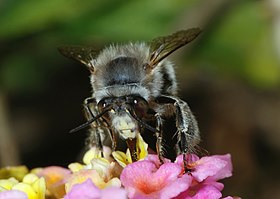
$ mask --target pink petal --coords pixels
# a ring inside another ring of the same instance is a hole
[[[179,196],[175,197],[175,199],[211,199],[218,199],[222,197],[222,195],[220,191],[214,186],[201,184],[199,184],[197,185],[192,187],[188,190],[180,194]]]
[[[196,199],[206,199],[204,198],[218,199],[222,197],[222,195],[220,191],[214,186],[204,186],[191,198]]]
[[[70,170],[63,167],[57,166],[51,166],[43,168],[41,171],[39,171],[38,175],[43,176],[55,175],[64,176],[68,175],[72,172]]]
[[[99,199],[101,196],[101,190],[95,186],[91,180],[89,179],[84,182],[80,184],[77,184],[73,185],[72,189],[65,195],[64,199],[76,199],[80,198],[87,199]]]
[[[233,169],[231,159],[231,155],[229,154],[225,154],[227,155],[216,155],[211,157],[217,158],[226,162],[226,164],[224,168],[218,172],[213,177],[214,180],[218,180],[232,176],[232,171]]]
[[[181,192],[187,189],[191,183],[191,177],[187,176],[188,177],[177,178],[181,172],[181,168],[179,164],[173,163],[166,163],[162,165],[157,170],[157,165],[152,162],[147,160],[137,162],[133,163],[125,167],[122,173],[120,178],[124,186],[127,189],[129,198],[171,198],[177,195]]]
[[[127,195],[125,190],[123,188],[115,187],[110,187],[106,188],[102,190],[101,189],[102,194],[100,199],[107,199],[111,198],[122,199],[127,199]]]
[[[159,196],[161,196],[158,198],[164,198],[168,199],[176,196],[182,192],[188,190],[192,182],[192,177],[188,175],[185,175],[180,178],[179,178],[171,184],[163,189],[160,194]]]
[[[58,198],[62,198],[65,194],[65,187],[64,185],[67,180],[70,176],[71,172],[70,170],[62,167],[56,166],[51,166],[44,168],[38,172],[39,177],[45,177],[47,189]]]
[[[152,155],[150,154],[144,159],[151,162],[155,164],[158,169],[161,165],[161,163],[159,159],[158,155]],[[166,158],[163,158],[164,163],[167,163],[172,161]]]
[[[28,199],[27,195],[24,192],[16,190],[10,190],[6,191],[0,192],[0,199]]]
[[[106,199],[111,198],[126,199],[126,193],[124,189],[117,187],[112,187],[106,188],[102,190],[97,187],[90,179],[89,179],[84,182],[80,184],[77,184],[73,185],[72,189],[67,194],[64,198],[65,199]]]
[[[191,173],[194,178],[199,182],[201,182],[206,179],[206,178],[211,177],[211,179],[215,181],[221,179],[232,176],[232,169],[231,158],[229,154],[225,155],[223,155],[207,156],[203,157],[200,159],[193,162],[190,162],[189,165],[192,169]],[[183,164],[182,157],[183,156],[178,156],[176,160],[177,163],[182,165]],[[197,156],[193,155],[187,158],[191,158],[192,160],[197,159]]]

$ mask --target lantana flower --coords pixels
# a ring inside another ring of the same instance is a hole
[[[30,173],[26,175],[25,175],[22,180],[21,182],[14,178],[4,179],[0,180],[0,192],[1,192],[0,196],[4,198],[18,198],[19,199],[28,197],[28,199],[45,199],[46,186],[45,179],[41,177],[40,179],[36,174]]]
[[[72,174],[65,185],[66,193],[70,191],[75,184],[79,184],[84,182],[89,179],[98,187],[102,189],[103,188],[112,186],[119,187],[121,186],[121,183],[119,179],[115,177],[115,178],[110,179],[102,178],[96,170],[92,169],[83,169],[79,171]]]
[[[157,198],[168,199],[172,198],[176,196],[180,193],[188,189],[191,184],[192,179],[191,176],[187,175],[181,177],[180,175],[182,170],[179,164],[169,162],[165,163],[158,167],[157,163],[153,161],[147,160],[143,160],[126,166],[123,171],[120,178],[124,187],[125,187],[128,193],[129,198]]]
[[[223,188],[223,184],[216,181],[231,176],[232,172],[232,167],[230,159],[230,155],[218,156],[210,156],[199,159],[196,155],[190,155],[191,157],[186,158],[193,161],[188,164],[190,171],[184,174],[183,160],[182,155],[178,156],[174,164],[165,159],[164,164],[160,165],[157,155],[149,155],[145,160],[131,164],[125,167],[120,178],[124,187],[126,188],[129,198],[176,198],[180,199],[201,198],[209,198],[213,199],[222,197],[221,191]]]
[[[25,192],[20,191],[16,190],[7,190],[0,192],[0,199],[28,199],[28,197]]]
[[[68,166],[72,172],[72,173],[67,180],[65,187],[66,193],[70,193],[74,186],[78,184],[82,184],[89,180],[94,183],[94,185],[100,189],[106,189],[109,187],[121,188],[121,182],[119,178],[122,169],[119,165],[123,166],[123,167],[127,164],[132,163],[131,157],[129,152],[125,156],[123,152],[115,152],[116,156],[114,157],[119,157],[121,156],[125,158],[123,160],[116,158],[117,162],[111,158],[111,149],[105,146],[103,149],[103,157],[101,152],[98,148],[94,147],[89,150],[85,154],[83,158],[83,164],[77,163],[73,163]],[[147,149],[148,147],[139,134],[136,145],[137,147],[137,156],[139,159],[143,159],[148,155]]]
[[[65,195],[64,199],[106,199],[114,197],[114,198],[121,199],[126,199],[126,193],[124,189],[119,187],[109,187],[102,189],[99,188],[89,179],[80,184],[75,184],[69,192]]]
[[[0,179],[7,179],[11,177],[12,177],[20,181],[22,181],[23,177],[27,174],[28,174],[29,171],[27,167],[22,165],[20,166],[9,166],[2,168],[0,168]]]
[[[65,189],[65,184],[67,180],[71,174],[71,171],[68,169],[62,167],[56,166],[51,166],[41,169],[36,169],[38,170],[34,171],[38,176],[43,177],[46,181],[46,185],[47,189],[46,192],[46,196],[53,196],[56,198],[61,198],[66,194]]]
[[[186,158],[190,161],[187,166],[193,179],[192,184],[188,190],[186,190],[177,197],[186,199],[191,198],[204,198],[206,197],[215,199],[221,198],[222,196],[221,192],[224,187],[222,183],[216,181],[225,178],[232,176],[232,169],[231,158],[229,154],[223,155],[218,155],[202,157],[200,160],[198,156],[191,154]],[[183,154],[177,157],[175,162],[179,164],[183,169]]]
[[[94,147],[85,153],[82,163],[75,162],[70,164],[67,169],[62,167],[54,166],[34,169],[30,171],[25,167],[9,167],[0,169],[0,199],[41,199],[49,198],[79,199],[116,198],[147,199],[152,198],[167,199],[196,199],[209,198],[214,199],[222,198],[222,192],[224,185],[217,181],[232,176],[232,171],[231,158],[229,154],[225,155],[220,155],[208,156],[200,158],[193,154],[187,154],[187,164],[188,172],[184,172],[183,156],[179,155],[173,163],[168,159],[163,159],[163,165],[159,160],[157,155],[148,155],[148,146],[144,141],[140,135],[138,135],[136,144],[137,162],[132,162],[131,156],[129,150],[125,153],[117,151],[112,153],[110,147],[103,147],[103,154],[98,148]],[[223,199],[234,199],[229,196]]]
[[[83,160],[84,164],[77,163],[73,163],[68,166],[72,172],[72,173],[67,180],[65,187],[66,193],[70,192],[70,191],[74,185],[83,183],[90,179],[98,188],[103,189],[107,187],[121,187],[121,183],[118,177],[119,177],[121,171],[115,161],[110,157],[111,153],[110,148],[105,146],[103,149],[103,158],[101,154],[101,151],[94,147],[85,153]]]
[[[192,161],[188,163],[187,167],[191,170],[191,173],[195,180],[199,182],[201,182],[206,179],[211,179],[212,181],[216,181],[225,178],[230,177],[232,174],[232,169],[231,158],[230,154],[223,155],[219,155],[207,156],[200,158],[197,155],[193,154],[189,154],[187,158],[187,159]],[[175,162],[179,164],[183,167],[183,155],[180,155],[176,158]]]
[[[117,162],[124,168],[127,165],[132,163],[132,161],[131,154],[129,149],[127,149],[126,153],[125,153],[121,151],[114,151],[112,154],[112,155]],[[137,149],[136,151],[138,160],[142,160],[147,157],[148,153],[148,146],[144,141],[140,134],[137,134],[136,149]]]

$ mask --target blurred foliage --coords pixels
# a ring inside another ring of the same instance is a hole
[[[258,87],[269,87],[278,86],[280,82],[280,68],[279,57],[277,57],[273,44],[271,25],[267,8],[263,2],[259,1],[247,1],[236,6],[231,12],[226,14],[219,25],[205,41],[203,46],[199,46],[200,51],[195,58],[197,62],[203,63],[204,66],[213,70],[217,70],[221,72],[225,72],[236,75],[248,81],[252,84]]]
[[[120,0],[112,1],[106,0],[102,1],[54,0],[43,1],[29,0],[25,1],[7,0],[2,0],[0,10],[0,27],[1,61],[0,78],[1,88],[9,91],[36,90],[45,86],[50,77],[55,73],[60,63],[56,47],[63,43],[76,44],[91,44],[99,47],[112,41],[117,42],[135,40],[145,40],[173,32],[177,21],[189,10],[205,1],[184,0],[154,1],[145,0],[139,1],[130,1]],[[211,31],[205,30],[195,54],[192,58],[193,65],[199,69],[205,69],[238,76],[258,87],[271,87],[279,85],[280,74],[279,69],[279,62],[272,46],[273,40],[271,36],[271,25],[269,15],[269,11],[262,1],[238,1],[227,13],[223,13],[217,21],[211,22]]]
[[[184,2],[184,0],[166,1],[157,0],[152,2],[148,0],[127,2],[123,0],[118,0],[113,2],[108,0],[100,1],[55,0],[43,1],[30,0],[26,1],[8,1],[2,1],[0,13],[0,23],[1,29],[0,34],[1,52],[1,88],[6,90],[17,91],[15,92],[42,88],[48,81],[48,76],[52,75],[59,66],[54,60],[58,59],[58,54],[55,48],[63,43],[74,44],[103,44],[107,41],[121,41],[132,40],[142,38],[150,38],[154,35],[158,35],[160,32],[167,31],[170,25],[176,18],[176,13],[183,12],[185,7],[193,1]]]
[[[0,34],[2,38],[6,39],[45,30],[51,30],[59,35],[63,35],[73,39],[79,40],[79,38],[93,39],[95,35],[102,35],[102,39],[126,39],[127,35],[134,35],[134,39],[139,38],[139,34],[149,36],[153,33],[157,33],[162,31],[164,26],[167,26],[178,12],[182,12],[187,5],[184,0],[166,1],[157,0],[152,2],[147,0],[141,1],[135,1],[129,2],[122,0],[117,0],[113,2],[108,0],[100,1],[89,1],[65,0],[35,1],[30,0],[23,2],[8,2],[2,6],[1,17],[2,30]]]

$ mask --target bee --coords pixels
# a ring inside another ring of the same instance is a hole
[[[141,134],[144,139],[153,150],[158,154],[159,160],[163,163],[164,157],[174,160],[178,154],[183,154],[185,167],[186,169],[186,154],[193,152],[200,140],[200,135],[196,120],[187,103],[177,96],[177,82],[173,64],[166,58],[172,53],[183,46],[194,40],[202,31],[198,28],[194,28],[186,30],[182,30],[170,35],[161,37],[154,39],[149,42],[140,42],[117,45],[112,45],[102,50],[97,50],[90,46],[85,47],[77,46],[63,46],[58,49],[65,56],[86,65],[90,72],[90,81],[92,88],[92,95],[84,101],[84,105],[87,122],[72,130],[74,132],[91,125],[89,138],[91,146],[95,146],[101,149],[103,145],[111,145],[113,151],[117,149],[119,143],[124,143],[131,153],[131,157],[133,161],[137,161],[136,144],[138,134]]]

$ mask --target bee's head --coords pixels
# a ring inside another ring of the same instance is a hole
[[[103,117],[110,126],[124,139],[132,139],[136,137],[136,135],[139,131],[140,126],[139,125],[139,120],[141,125],[146,125],[142,118],[148,118],[153,113],[149,107],[148,102],[143,98],[139,96],[135,95],[129,95],[131,96],[115,97],[105,98],[99,101],[98,106],[99,113],[106,112]]]

